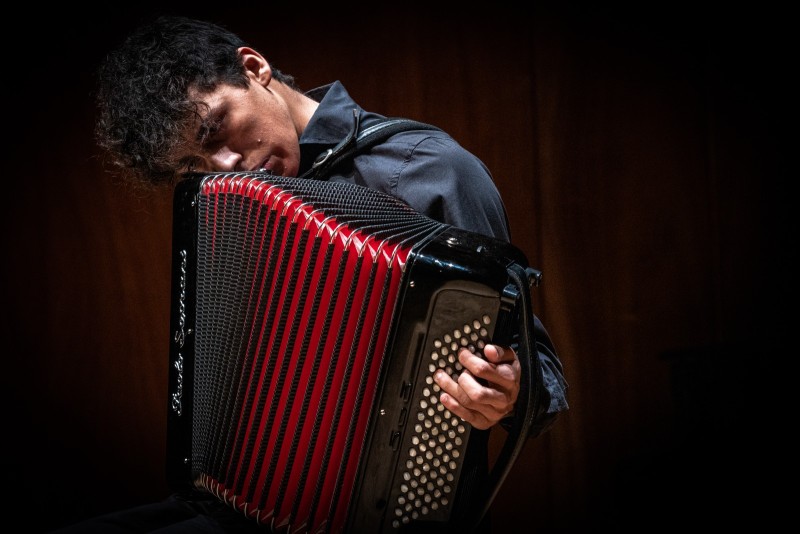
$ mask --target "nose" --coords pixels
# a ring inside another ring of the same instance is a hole
[[[228,147],[222,147],[210,156],[211,163],[216,171],[232,171],[236,170],[237,166],[242,159],[242,155],[229,149]]]

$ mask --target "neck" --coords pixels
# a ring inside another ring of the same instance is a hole
[[[289,113],[299,138],[302,134],[319,105],[319,103],[300,92],[282,83],[273,80],[274,85],[273,90],[277,91],[287,104]]]

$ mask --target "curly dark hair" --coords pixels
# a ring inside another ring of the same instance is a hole
[[[217,24],[183,17],[163,16],[138,28],[125,39],[120,47],[107,55],[98,72],[99,83],[96,97],[98,112],[95,134],[98,145],[105,150],[111,164],[126,178],[152,185],[173,184],[179,175],[179,165],[175,157],[183,136],[200,111],[201,102],[189,98],[190,87],[201,93],[213,91],[221,82],[246,89],[249,81],[237,52],[238,47],[249,46],[240,37]],[[293,77],[272,68],[274,78],[296,89]]]

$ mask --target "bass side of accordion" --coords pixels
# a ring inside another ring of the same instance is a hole
[[[509,282],[508,265],[528,266],[524,255],[510,244],[442,224],[417,213],[395,198],[352,184],[277,177],[261,173],[219,174],[190,177],[175,188],[167,459],[167,478],[174,488],[203,487],[240,512],[275,532],[404,532],[433,525],[445,529],[456,523],[453,515],[465,481],[461,478],[471,427],[439,404],[433,373],[439,368],[454,376],[462,371],[456,353],[463,346],[479,353],[487,342],[505,342],[516,321],[518,293]]]

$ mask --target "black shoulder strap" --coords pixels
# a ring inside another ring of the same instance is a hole
[[[301,178],[320,179],[326,178],[332,169],[344,161],[353,157],[358,153],[402,131],[413,130],[441,130],[437,127],[426,123],[404,118],[388,118],[358,132],[359,126],[358,110],[353,109],[355,126],[349,135],[336,146],[323,152],[317,159],[309,170],[301,176]]]

